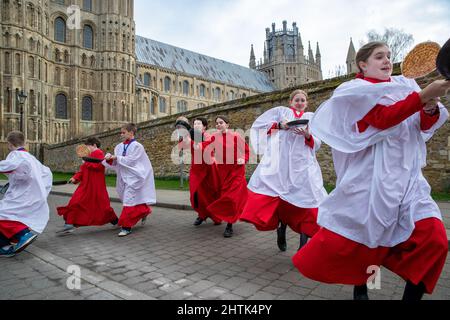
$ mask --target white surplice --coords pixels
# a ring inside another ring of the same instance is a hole
[[[123,154],[125,146],[124,142],[115,147],[115,155],[117,158],[111,166],[105,161],[102,162],[105,167],[116,171],[117,179],[116,190],[124,206],[132,207],[141,204],[151,205],[156,203],[156,195],[153,168],[143,146],[138,141],[134,141],[128,146],[125,157]]]
[[[332,147],[333,157],[337,178],[336,188],[319,206],[318,224],[349,239],[373,248],[380,246],[392,247],[407,240],[411,235],[417,221],[433,217],[442,219],[438,206],[432,199],[430,195],[431,188],[422,174],[421,170],[426,164],[426,142],[447,119],[449,114],[446,108],[439,103],[440,117],[430,130],[423,132],[420,128],[420,112],[416,113],[394,127],[384,130],[369,126],[366,131],[359,133],[357,124],[376,104],[389,106],[404,99],[414,91],[419,92],[420,88],[415,81],[401,76],[392,77],[392,81],[374,84],[361,79],[356,79],[343,84],[336,89],[332,97],[320,106],[311,121],[311,132]]]
[[[314,145],[313,149],[306,145],[304,136],[294,133],[292,128],[288,130],[274,130],[272,134],[268,136],[268,132],[274,123],[304,119],[312,119],[313,113],[305,112],[300,119],[295,117],[294,110],[286,107],[280,106],[269,110],[256,119],[252,126],[250,134],[251,145],[257,154],[263,154],[263,158],[250,179],[248,187],[252,192],[273,197],[278,197],[300,208],[317,208],[327,194],[323,186],[323,181],[320,167],[315,156],[321,145],[320,139],[313,135]]]
[[[11,151],[4,161],[0,161],[0,172],[8,175],[9,187],[2,200],[0,200],[0,220],[17,221],[22,223],[37,233],[42,233],[47,225],[49,218],[49,209],[47,199],[52,187],[52,174],[49,168],[43,165],[32,155],[25,151]]]

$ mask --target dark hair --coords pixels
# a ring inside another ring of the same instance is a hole
[[[25,142],[25,138],[23,133],[19,131],[11,131],[7,136],[7,141],[15,147],[20,147],[24,146]]]
[[[85,145],[92,146],[96,145],[97,148],[100,148],[101,147],[101,143],[98,139],[94,137],[91,137],[86,140]]]
[[[388,47],[389,46],[385,43],[381,41],[373,41],[366,44],[359,49],[357,54],[356,57],[356,64],[360,72],[363,73],[363,71],[360,66],[358,62],[367,62],[368,58],[370,57],[374,50],[380,47],[384,46]]]
[[[120,128],[123,129],[124,129],[129,132],[133,132],[133,134],[136,134],[137,132],[137,128],[136,124],[132,123],[129,123],[124,125]]]
[[[227,116],[220,115],[215,118],[215,122],[217,122],[217,118],[218,120],[219,118],[223,120],[225,123],[229,124],[230,122]]]
[[[191,127],[189,123],[183,120],[177,120],[175,124],[175,128],[178,128],[180,126],[184,127],[185,129],[189,131],[190,129],[191,131]]]
[[[206,130],[208,127],[208,122],[206,118],[202,117],[196,117],[193,121],[193,125],[195,121],[201,121],[203,125],[205,128]]]

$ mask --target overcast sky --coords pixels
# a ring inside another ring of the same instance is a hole
[[[190,0],[135,0],[135,18],[137,34],[155,40],[248,67],[250,54],[250,47],[253,43],[257,60],[263,57],[263,47],[265,39],[265,29],[275,22],[277,29],[282,29],[282,20],[287,20],[288,28],[292,28],[292,22],[297,22],[307,56],[307,45],[310,40],[315,55],[316,42],[319,42],[322,58],[323,77],[327,78],[337,65],[344,65],[351,36],[357,51],[368,30],[374,29],[382,33],[385,27],[395,27],[413,35],[416,44],[423,41],[431,40],[443,44],[450,36],[450,0],[326,0]]]

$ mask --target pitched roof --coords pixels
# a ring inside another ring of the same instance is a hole
[[[136,36],[136,55],[138,63],[152,65],[182,73],[204,78],[212,81],[221,82],[254,90],[260,92],[269,92],[276,89],[264,73],[235,64],[187,50],[149,39],[140,36]]]

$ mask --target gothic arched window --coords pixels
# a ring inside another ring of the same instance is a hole
[[[160,97],[159,100],[159,112],[162,113],[166,113],[166,99],[162,97]]]
[[[183,80],[183,93],[184,95],[188,95],[189,93],[189,83],[186,79],[184,82]]]
[[[187,102],[183,100],[177,102],[177,111],[178,113],[187,111]]]
[[[67,107],[67,97],[63,94],[61,93],[57,95],[55,101],[55,117],[59,119],[66,119],[68,118]]]
[[[151,83],[151,77],[149,73],[145,73],[144,75],[144,79],[143,81],[145,86],[146,86],[150,87]]]
[[[82,101],[82,120],[88,121],[92,121],[93,119],[93,109],[92,98],[88,96],[85,96]]]
[[[55,32],[54,37],[56,41],[65,43],[66,41],[66,22],[60,17],[59,17],[55,19],[55,26],[54,24]]]
[[[164,82],[164,90],[165,92],[169,92],[171,88],[171,79],[169,77],[165,77]]]
[[[206,96],[205,91],[206,93],[206,88],[204,84],[201,84],[199,88],[199,95],[200,97],[204,97]]]
[[[91,26],[87,25],[84,26],[83,35],[83,44],[84,48],[93,49],[94,44],[93,37],[93,29]]]
[[[220,101],[220,97],[221,91],[219,87],[216,87],[214,91],[214,100],[219,101]]]

